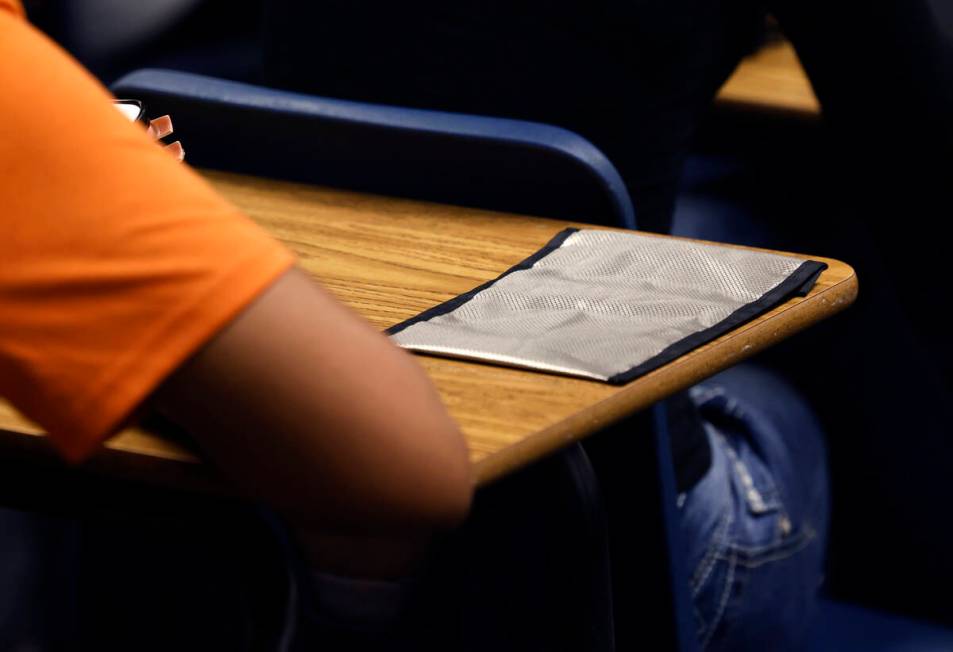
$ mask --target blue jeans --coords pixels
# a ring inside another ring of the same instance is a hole
[[[703,650],[750,650],[765,651],[802,649],[811,623],[817,594],[822,578],[828,515],[828,480],[822,432],[812,413],[791,388],[766,371],[744,365],[721,374],[692,389],[691,395],[702,415],[712,451],[712,466],[700,482],[678,498],[681,534],[688,551],[688,568],[698,639]]]

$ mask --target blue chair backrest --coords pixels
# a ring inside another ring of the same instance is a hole
[[[635,228],[635,212],[619,173],[598,149],[582,137],[568,130],[533,122],[395,107],[317,97],[181,72],[151,69],[129,73],[111,86],[115,95],[143,100],[151,117],[170,113],[193,165],[390,195],[601,224]]]

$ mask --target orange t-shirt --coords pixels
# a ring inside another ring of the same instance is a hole
[[[20,0],[0,0],[0,10],[8,10],[19,16],[24,17],[25,15]]]
[[[80,461],[119,426],[163,380],[294,263],[291,254],[219,196],[204,181],[150,140],[141,126],[130,123],[112,107],[110,94],[72,59],[25,21],[21,6],[14,0],[0,0],[0,395],[45,429],[66,459]]]

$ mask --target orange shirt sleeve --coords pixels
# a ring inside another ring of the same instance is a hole
[[[140,126],[128,122],[112,107],[109,93],[57,46],[26,23],[17,2],[0,0],[0,379],[0,395],[47,430],[57,448],[69,460],[80,461],[119,426],[164,379],[294,263],[291,254],[209,188],[203,180],[151,141]]]
[[[0,10],[7,10],[21,17],[25,17],[25,13],[19,0],[0,0]]]

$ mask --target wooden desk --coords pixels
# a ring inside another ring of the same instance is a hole
[[[301,264],[342,300],[382,329],[487,281],[535,251],[568,224],[564,222],[365,195],[219,173],[206,174],[215,187],[299,255]],[[821,258],[830,266],[807,298],[791,300],[779,308],[658,370],[624,386],[426,356],[417,356],[465,434],[478,482],[484,484],[703,379],[848,306],[856,296],[857,281],[852,268],[840,262]],[[190,490],[225,491],[214,473],[185,446],[135,427],[114,436],[87,466],[94,471]],[[0,456],[21,455],[58,464],[37,427],[23,419],[6,404],[0,402]]]
[[[717,98],[718,104],[750,110],[766,111],[814,119],[820,115],[820,105],[793,48],[789,42],[783,41],[769,44],[742,61],[731,77],[719,91]]]

